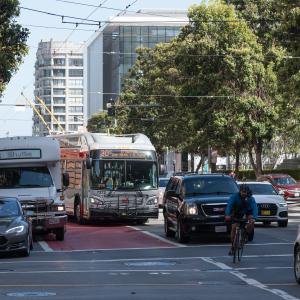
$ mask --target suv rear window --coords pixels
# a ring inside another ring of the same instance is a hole
[[[206,194],[230,194],[238,192],[238,187],[236,183],[232,178],[224,177],[192,177],[188,178],[184,181],[183,190],[183,194],[189,196],[187,195]]]

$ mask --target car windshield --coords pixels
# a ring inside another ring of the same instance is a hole
[[[166,187],[167,184],[169,180],[169,178],[160,178],[159,181],[159,187]]]
[[[1,218],[8,217],[12,217],[17,216],[20,214],[19,207],[16,201],[8,200],[0,200],[0,216]]]
[[[278,185],[292,185],[297,184],[296,180],[291,177],[277,177],[279,178],[274,178],[272,179],[273,183],[273,184]]]
[[[21,188],[42,187],[48,187],[53,186],[52,178],[49,171],[47,167],[15,167],[13,168],[0,168],[0,188],[3,189]]]
[[[238,192],[238,188],[237,185],[233,179],[226,177],[209,177],[205,178],[189,178],[184,182],[183,191],[185,195],[208,194],[230,194]]]
[[[247,185],[251,190],[254,195],[275,195],[279,194],[277,192],[271,184],[247,184]]]

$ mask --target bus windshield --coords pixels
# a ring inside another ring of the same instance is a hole
[[[103,160],[95,159],[92,164],[91,175],[92,188],[95,189],[122,190],[141,190],[158,189],[157,166],[156,162],[150,161],[119,160]]]
[[[11,168],[0,168],[0,189],[22,188],[46,187],[53,186],[52,178],[49,171],[47,167],[15,167]]]

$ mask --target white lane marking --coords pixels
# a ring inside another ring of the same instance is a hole
[[[216,257],[208,256],[210,257],[203,256],[199,256],[193,257],[195,256],[187,257],[164,257],[146,258],[148,259],[142,258],[135,258],[113,259],[108,259],[94,260],[96,259],[88,260],[56,260],[58,259],[52,260],[38,260],[10,261],[12,260],[6,261],[2,261],[1,259],[1,265],[6,264],[22,264],[45,263],[54,263],[52,262],[59,263],[90,263],[94,264],[95,263],[116,262],[120,262],[143,261],[164,261],[173,260],[171,261],[180,260],[190,260],[201,259],[220,258],[224,258],[224,257],[228,258],[228,254],[223,256],[214,256]],[[279,257],[291,257],[294,255],[290,253],[291,254],[284,254],[274,255],[270,254],[266,255],[243,255],[243,257],[248,258],[252,258]]]
[[[233,270],[229,272],[229,273],[237,277],[249,285],[258,288],[276,295],[284,299],[285,300],[299,300],[299,298],[297,298],[289,294],[284,291],[278,289],[274,289],[270,288],[266,285],[252,278],[249,278],[247,275],[236,270]],[[223,263],[217,262],[210,258],[205,258],[207,259],[201,259],[216,266],[224,270],[228,270],[232,269],[231,267]]]
[[[145,234],[155,238],[162,241],[178,247],[187,247],[187,245],[185,245],[171,241],[170,241],[167,239],[153,233],[146,231],[143,230],[139,228],[132,226],[126,226],[137,231],[139,231]]]
[[[43,248],[44,252],[54,252],[52,248],[49,246],[47,242],[44,241],[40,241],[38,242],[41,247]]]

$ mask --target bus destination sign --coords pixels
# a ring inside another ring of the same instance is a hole
[[[150,151],[127,150],[120,149],[116,150],[115,149],[111,150],[104,149],[106,150],[100,150],[100,156],[101,158],[114,159],[134,159],[149,160],[153,159]]]
[[[41,157],[41,150],[39,149],[13,149],[11,150],[1,150],[0,153],[0,160],[23,159],[40,159]]]

